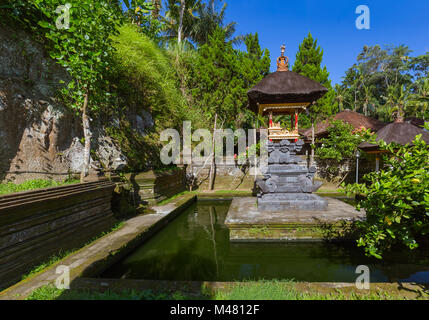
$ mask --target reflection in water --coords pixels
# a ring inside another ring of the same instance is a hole
[[[132,254],[105,272],[101,277],[108,278],[118,278],[160,280],[228,281],[240,280],[275,279],[293,279],[298,281],[319,282],[354,282],[357,277],[355,270],[358,265],[367,265],[371,269],[371,282],[391,282],[400,280],[404,282],[429,282],[429,253],[421,251],[417,252],[402,251],[393,253],[382,261],[367,258],[362,254],[362,250],[354,244],[294,243],[230,243],[228,230],[224,224],[230,202],[200,202],[190,208]]]

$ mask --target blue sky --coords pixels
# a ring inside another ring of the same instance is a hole
[[[330,73],[333,84],[341,82],[341,78],[345,72],[356,60],[364,45],[388,44],[397,45],[404,44],[414,51],[411,55],[417,55],[429,52],[429,0],[369,0],[365,1],[345,0],[282,0],[227,0],[228,4],[226,22],[234,21],[238,22],[237,33],[242,34],[258,32],[261,46],[270,50],[272,62],[272,71],[276,71],[275,60],[280,54],[280,46],[285,42],[290,62],[294,62],[299,45],[310,31],[324,50],[324,58],[323,63]],[[355,12],[358,5],[367,5],[370,10],[371,23],[370,30],[358,30],[354,24],[358,16]]]

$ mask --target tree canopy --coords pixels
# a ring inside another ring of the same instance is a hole
[[[335,94],[333,88],[332,90],[331,81],[326,66],[322,67],[323,55],[323,49],[318,44],[317,39],[314,39],[310,32],[300,45],[297,53],[295,62],[291,70],[318,82],[324,86],[329,90],[327,94],[318,101],[312,109],[311,116],[314,121],[325,118],[333,114],[337,110],[334,110],[334,102]],[[310,123],[310,119],[304,114],[301,118],[301,126],[308,127]]]

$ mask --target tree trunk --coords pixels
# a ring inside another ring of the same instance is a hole
[[[182,40],[183,26],[183,20],[185,8],[185,0],[181,0],[180,16],[179,20],[178,37],[178,43],[180,44]]]
[[[89,98],[89,94],[87,92],[84,97],[84,102],[82,110],[82,122],[84,134],[85,142],[84,149],[83,162],[80,179],[83,183],[86,176],[87,177],[89,172],[90,160],[91,142],[92,134],[90,130],[90,125],[89,118],[87,114],[87,110]]]
[[[161,0],[152,0],[152,2],[154,9],[152,12],[152,18],[154,19],[158,19],[159,17],[160,12],[161,8]]]
[[[315,131],[314,122],[312,122],[312,144],[311,148],[310,163],[310,167],[313,167],[314,163],[314,153],[315,137]]]
[[[213,129],[212,145],[212,157],[210,171],[209,185],[209,189],[211,192],[214,188],[214,180],[215,162],[215,137],[217,126],[217,112],[215,115],[214,130]]]

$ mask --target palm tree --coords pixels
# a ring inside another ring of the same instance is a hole
[[[233,37],[233,36],[236,31],[236,22],[232,22],[224,26],[224,22],[226,11],[227,5],[225,2],[220,11],[217,11],[217,0],[209,0],[209,3],[204,3],[198,7],[197,12],[197,16],[196,22],[193,26],[192,33],[192,40],[196,42],[200,46],[208,42],[208,39],[211,34],[213,34],[217,27],[221,27],[225,31],[226,35],[226,40],[234,44],[238,44],[245,38],[241,36]]]
[[[410,103],[414,108],[413,112],[416,117],[422,116],[423,120],[426,120],[426,115],[428,110],[429,102],[429,79],[424,79],[424,80],[417,84],[417,92],[411,96],[410,100],[412,101]]]
[[[162,10],[162,5],[161,0],[152,0],[153,9],[152,14],[153,19],[158,19],[160,14],[161,8]]]
[[[405,109],[408,104],[408,96],[409,90],[403,85],[398,85],[394,86],[388,86],[388,94],[386,98],[386,96],[382,96],[386,101],[385,105],[381,109],[380,107],[380,112],[385,120],[390,121],[397,119],[403,119],[405,114]]]
[[[364,84],[362,86],[364,90],[364,94],[363,111],[364,115],[367,116],[369,115],[370,107],[370,106],[374,107],[372,109],[372,113],[376,111],[376,107],[378,104],[378,103],[377,99],[375,99],[372,93],[372,87]]]
[[[345,98],[345,95],[346,89],[344,89],[338,84],[336,84],[335,87],[335,95],[336,93],[335,99],[338,103],[339,108],[339,112],[343,111],[344,102]]]
[[[192,45],[191,41],[200,46],[208,42],[209,36],[213,34],[217,27],[222,28],[226,34],[226,38],[230,43],[237,44],[244,40],[244,36],[233,37],[236,30],[236,21],[225,25],[224,21],[226,12],[227,4],[223,4],[222,8],[218,11],[218,2],[221,0],[210,0],[205,3],[201,0],[167,0],[166,4],[165,25],[165,40],[168,42],[177,41],[180,45],[184,40],[187,44]]]
[[[198,9],[202,4],[201,0],[166,0],[166,10],[164,19],[165,27],[165,34],[164,38],[166,42],[178,41],[176,42],[180,44],[184,41],[189,43],[193,26],[196,22],[197,17],[196,14]]]

